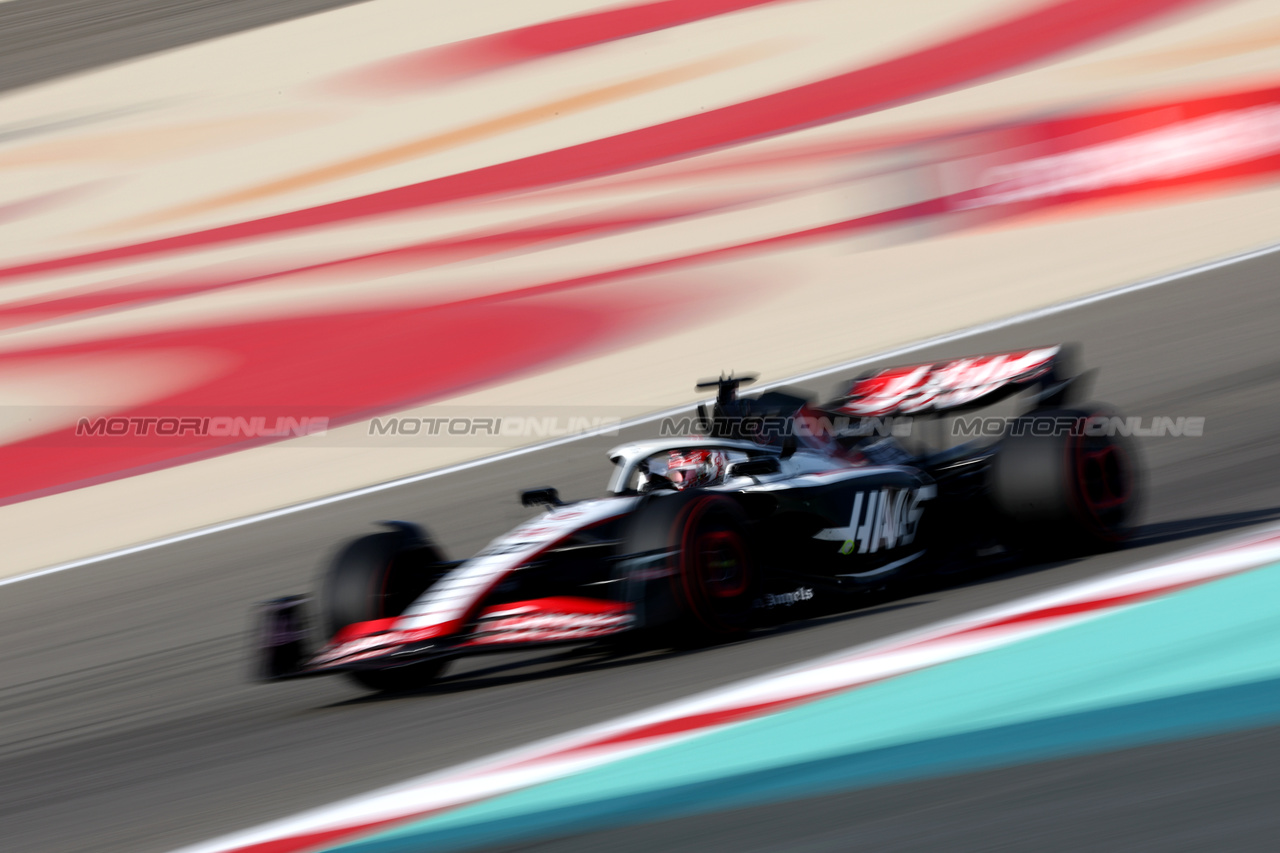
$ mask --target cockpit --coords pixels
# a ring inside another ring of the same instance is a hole
[[[731,464],[748,459],[745,452],[718,448],[694,448],[672,449],[652,454],[641,461],[634,471],[632,488],[641,493],[658,489],[682,490],[698,487],[704,488],[723,484],[727,478]]]
[[[706,488],[721,485],[732,479],[743,476],[741,464],[759,458],[777,459],[778,452],[742,441],[692,438],[683,443],[675,441],[649,441],[619,446],[609,452],[615,466],[608,490],[617,494],[642,494],[658,490],[680,491],[691,488]]]

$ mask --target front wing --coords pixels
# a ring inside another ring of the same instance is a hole
[[[434,629],[400,629],[395,618],[348,625],[315,652],[308,617],[309,597],[294,596],[264,603],[259,614],[259,677],[269,680],[315,676],[345,671],[394,668],[435,660],[513,648],[582,643],[621,634],[636,627],[634,608],[629,603],[568,596],[561,596],[506,603],[489,607],[464,631],[452,635],[439,633]]]

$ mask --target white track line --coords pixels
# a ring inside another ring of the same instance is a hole
[[[698,405],[693,403],[592,430],[409,476],[268,511],[25,573],[0,580],[0,587],[207,536],[475,468],[655,421],[692,410]],[[1070,311],[1089,305],[1241,263],[1280,251],[1279,243],[1219,259],[1164,275],[975,326],[755,387],[752,391],[760,391],[815,379],[850,370],[870,363],[907,355],[918,351]]]

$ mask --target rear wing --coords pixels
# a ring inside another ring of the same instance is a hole
[[[1064,364],[1066,353],[1063,345],[1037,349],[975,356],[940,362],[886,368],[854,380],[845,394],[822,408],[857,417],[877,417],[951,412],[987,406],[1015,393],[1039,386],[1038,405],[1056,404],[1074,378]]]

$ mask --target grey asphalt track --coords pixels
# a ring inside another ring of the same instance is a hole
[[[1275,434],[1280,396],[1279,253],[922,352],[929,358],[1074,340],[1082,343],[1087,365],[1102,368],[1094,393],[1134,416],[1205,416],[1205,437],[1144,439],[1141,448],[1150,470],[1144,527],[1131,550],[1063,565],[1016,572],[775,631],[704,651],[611,660],[549,653],[470,660],[430,693],[396,698],[369,698],[340,679],[260,685],[249,682],[248,609],[257,600],[311,588],[319,564],[343,536],[364,532],[370,519],[405,518],[426,522],[452,555],[465,555],[525,516],[515,496],[521,486],[556,484],[568,498],[598,493],[607,473],[604,447],[630,435],[582,442],[127,557],[7,586],[0,595],[0,849],[18,851],[159,851],[219,834],[818,655],[1211,540],[1280,518],[1280,441]],[[912,806],[881,814],[814,802],[812,828],[835,849],[855,838],[863,820],[874,823],[878,849],[1050,849],[1052,837],[1009,845],[1005,821],[1022,820],[1029,833],[1048,832],[1098,808],[1100,790],[1120,797],[1097,814],[1108,830],[1089,842],[1100,849],[1178,849],[1190,820],[1203,850],[1238,844],[1250,825],[1274,838],[1273,800],[1241,795],[1233,804],[1235,820],[1224,823],[1212,810],[1226,779],[1254,780],[1275,765],[1264,757],[1280,748],[1274,733],[1260,732],[1257,747],[1215,754],[1214,774],[1202,773],[1201,752],[1187,745],[1145,748],[1131,764],[1105,757],[983,774],[1018,797],[984,796],[971,779],[906,785]],[[665,835],[668,825],[654,825],[651,849],[719,849],[713,839]],[[759,849],[790,849],[785,841],[765,833]],[[727,825],[707,817],[690,825],[713,832]],[[1127,798],[1142,809],[1113,808]],[[941,842],[962,832],[964,845]]]
[[[13,0],[0,4],[0,92],[165,50],[360,2],[362,0]]]

